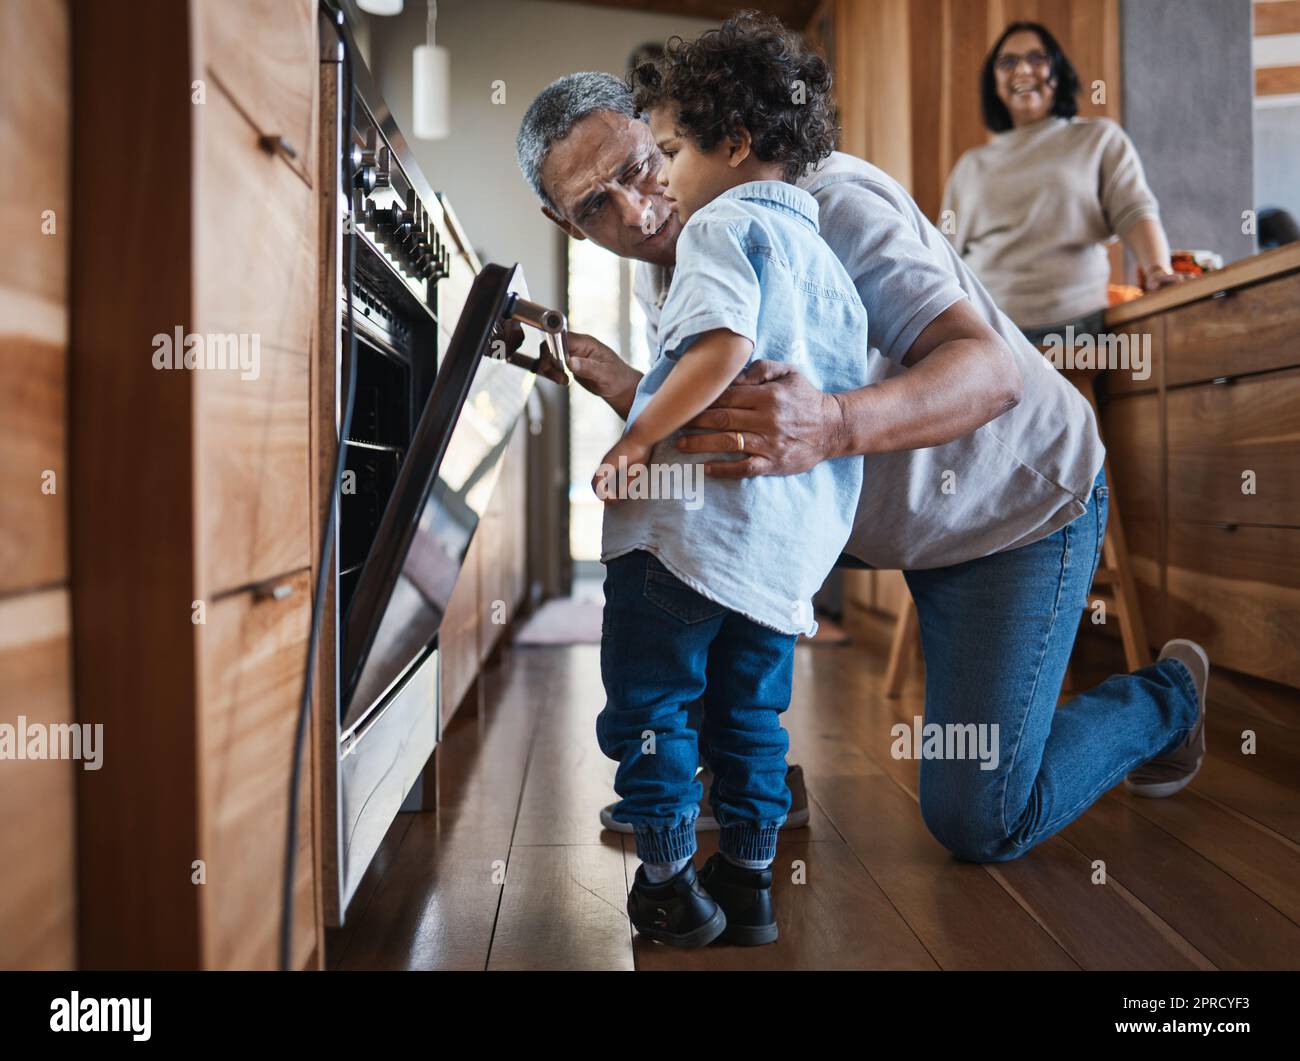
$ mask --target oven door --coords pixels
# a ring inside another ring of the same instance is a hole
[[[472,287],[395,484],[344,621],[341,678],[344,704],[342,731],[345,739],[432,645],[479,520],[490,499],[512,431],[536,380],[534,373],[491,355],[490,344],[511,296],[528,297],[521,269],[486,265]]]
[[[493,333],[512,295],[527,296],[521,269],[486,265],[474,282],[407,452],[342,625],[340,681],[344,709],[340,721],[338,771],[338,858],[340,919],[391,824],[435,748],[438,736],[438,630],[480,517],[488,505],[510,437],[536,379],[534,372],[489,355]]]

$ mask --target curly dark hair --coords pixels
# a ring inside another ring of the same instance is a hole
[[[743,10],[690,43],[677,36],[668,41],[664,56],[654,63],[643,63],[633,70],[628,80],[638,114],[663,105],[673,107],[676,127],[706,152],[723,139],[736,140],[742,128],[749,133],[755,155],[762,161],[784,164],[784,179],[792,182],[836,149],[840,130],[831,91],[832,75],[826,63],[775,17]]]

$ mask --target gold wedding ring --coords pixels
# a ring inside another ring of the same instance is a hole
[[[737,450],[744,452],[744,435],[740,432],[734,432],[737,440]]]

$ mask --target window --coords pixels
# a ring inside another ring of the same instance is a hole
[[[645,372],[650,361],[645,335],[645,319],[632,292],[635,262],[620,258],[587,240],[568,240],[568,318],[571,331],[590,334],[607,344],[637,369]],[[589,485],[599,461],[620,436],[624,422],[601,400],[575,384],[570,391],[570,467],[569,471],[570,549],[574,563],[599,562],[603,505]]]

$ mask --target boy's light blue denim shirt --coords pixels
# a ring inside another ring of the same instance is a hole
[[[760,181],[732,188],[693,214],[678,236],[676,269],[661,313],[652,365],[639,384],[627,421],[631,425],[699,335],[723,328],[753,341],[752,360],[791,362],[819,390],[832,393],[858,389],[868,383],[867,314],[845,269],[818,232],[818,202],[806,191],[782,181]],[[703,476],[704,462],[743,458],[743,454],[685,454],[669,438],[654,447],[648,478],[628,485],[628,498],[605,509],[602,561],[640,548],[653,553],[674,575],[706,597],[761,624],[789,634],[816,633],[811,600],[833,566],[851,532],[862,482],[861,457],[828,460],[799,475],[733,479]]]

